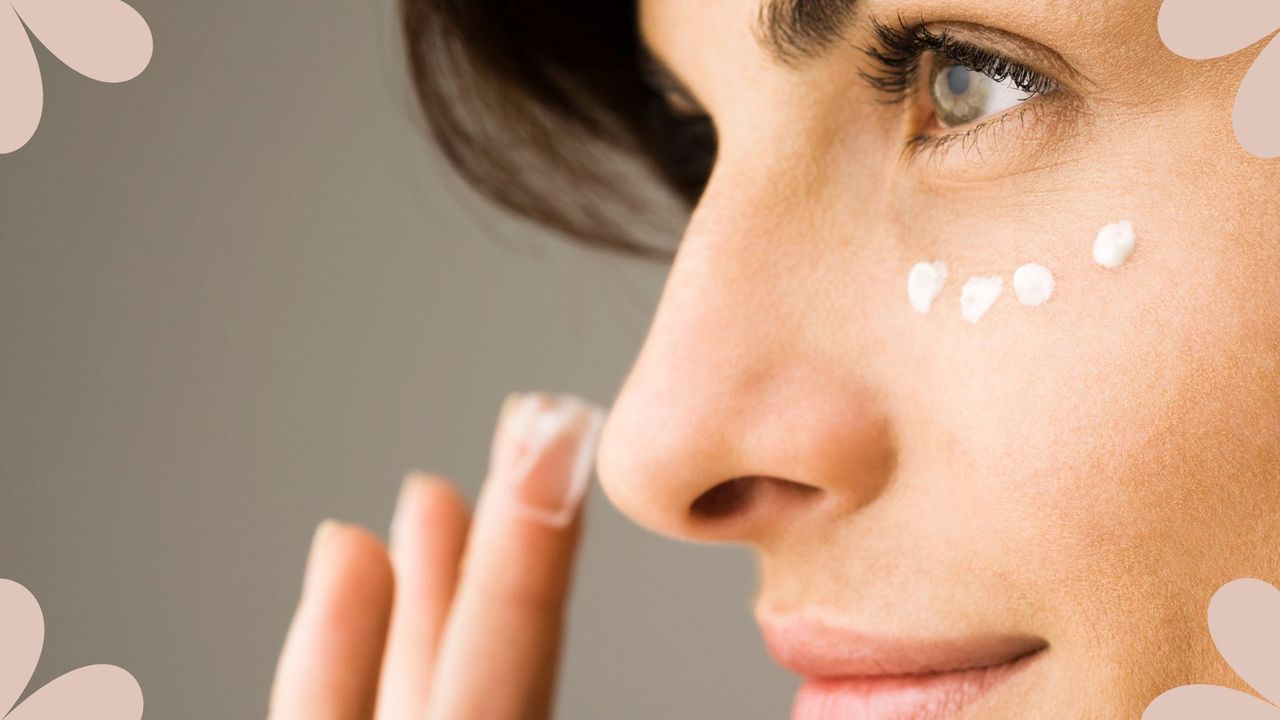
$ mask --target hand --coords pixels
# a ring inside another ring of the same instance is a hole
[[[402,488],[390,532],[390,552],[372,532],[326,519],[313,538],[300,601],[279,658],[270,701],[270,720],[508,720],[549,718],[552,706],[562,622],[582,520],[580,511],[604,414],[600,408],[570,395],[511,394],[503,405],[491,445],[489,471],[470,519],[465,502],[447,479],[413,473]]]

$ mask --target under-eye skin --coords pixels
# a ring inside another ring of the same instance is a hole
[[[1054,102],[1065,106],[1069,92],[1048,74],[967,38],[971,35],[997,35],[1009,39],[1009,44],[1035,44],[989,27],[967,33],[963,23],[933,23],[908,21],[900,16],[892,24],[870,19],[872,42],[862,50],[870,60],[870,68],[859,70],[859,75],[879,93],[881,103],[905,107],[908,130],[903,140],[902,155],[909,161],[927,153],[940,163],[951,150],[959,148],[963,160],[987,160],[989,156],[1012,151],[1032,138],[1033,132],[1045,132],[1046,111]]]

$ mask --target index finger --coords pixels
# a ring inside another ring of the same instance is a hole
[[[550,714],[559,651],[563,610],[571,579],[574,555],[581,530],[581,505],[605,413],[602,409],[575,396],[534,393],[508,399],[494,436],[489,474],[479,496],[460,572],[459,585],[441,640],[427,718],[485,717],[498,719],[545,718]]]

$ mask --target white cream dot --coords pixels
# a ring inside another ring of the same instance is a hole
[[[921,262],[914,265],[909,273],[908,284],[908,298],[914,310],[921,315],[929,312],[934,301],[940,293],[947,277],[948,273],[945,263],[939,262]]]
[[[1017,298],[1023,305],[1032,306],[1037,306],[1042,304],[1050,298],[1054,292],[1055,282],[1052,272],[1045,266],[1033,263],[1029,263],[1019,267],[1013,274],[1013,285]]]
[[[961,298],[961,313],[964,319],[975,325],[981,317],[991,308],[1003,291],[1003,279],[998,276],[980,276],[970,278],[963,287]]]
[[[1131,223],[1126,221],[1106,225],[1099,231],[1093,246],[1093,257],[1096,262],[1104,267],[1111,269],[1119,268],[1133,253],[1136,239],[1134,229]]]

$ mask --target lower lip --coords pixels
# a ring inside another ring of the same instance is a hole
[[[1034,652],[1004,664],[961,671],[912,675],[850,678],[808,678],[796,696],[790,720],[939,720],[958,717],[966,707],[1028,664],[1040,652]]]

